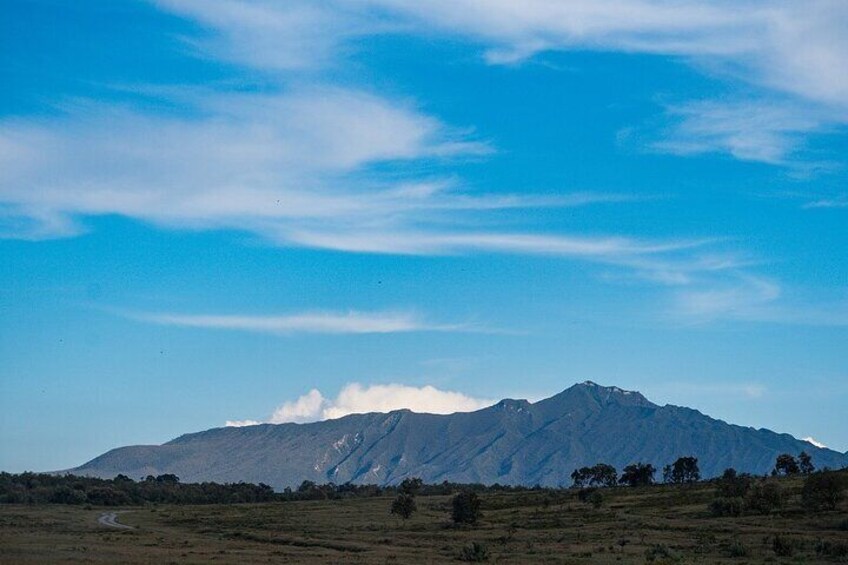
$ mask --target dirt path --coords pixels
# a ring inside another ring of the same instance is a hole
[[[118,515],[125,512],[125,511],[120,512],[116,511],[111,512],[106,512],[102,513],[98,519],[98,523],[103,526],[115,528],[120,529],[135,529],[135,527],[124,524],[119,523],[117,520]]]

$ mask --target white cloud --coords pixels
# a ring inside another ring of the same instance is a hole
[[[807,209],[826,208],[848,208],[848,195],[839,195],[832,198],[823,198],[806,203],[803,208]]]
[[[671,314],[673,318],[691,323],[702,324],[725,320],[818,326],[848,327],[848,301],[843,297],[826,298],[818,297],[812,302],[796,295],[785,296],[784,289],[776,282],[766,278],[736,273],[720,281],[712,281],[710,288],[701,288],[696,284],[675,292]]]
[[[425,321],[415,314],[400,312],[350,312],[310,312],[284,316],[205,315],[196,315],[165,313],[149,314],[131,314],[129,317],[158,324],[188,327],[244,331],[284,335],[300,333],[319,334],[370,334],[433,331],[486,331],[472,326],[462,325],[434,324]]]
[[[329,403],[317,389],[312,389],[307,394],[303,395],[294,401],[286,401],[276,409],[270,419],[270,423],[299,422],[304,422],[313,421],[327,418],[322,418],[324,409]]]
[[[659,396],[668,396],[687,399],[692,398],[700,398],[704,396],[719,396],[723,398],[740,398],[754,400],[762,398],[767,392],[767,388],[762,384],[754,382],[717,382],[705,383],[683,382],[668,382],[652,389]]]
[[[676,308],[678,313],[687,318],[698,321],[711,321],[717,319],[748,317],[760,307],[773,302],[780,297],[781,289],[778,284],[763,278],[745,276],[734,282],[705,290],[689,289],[681,291],[676,295]]]
[[[418,112],[412,105],[353,90],[314,88],[274,95],[188,94],[181,100],[195,110],[190,117],[159,116],[100,106],[72,106],[64,118],[49,121],[9,119],[0,123],[0,236],[33,238],[64,237],[85,229],[80,223],[88,216],[117,214],[165,226],[192,229],[230,228],[247,231],[279,244],[353,252],[434,255],[489,252],[546,255],[596,261],[642,271],[680,271],[668,256],[711,243],[707,241],[641,241],[624,237],[480,231],[486,213],[496,210],[579,206],[633,200],[625,195],[580,192],[556,195],[463,193],[457,181],[437,177],[405,178],[409,163],[481,156],[491,147]]]
[[[0,122],[0,198],[7,217],[20,216],[42,223],[42,234],[66,235],[74,217],[88,215],[119,214],[167,225],[210,227],[223,226],[262,232],[270,222],[337,218],[351,222],[367,222],[429,208],[519,207],[527,205],[521,198],[477,199],[448,192],[446,182],[396,181],[387,187],[365,175],[369,166],[381,163],[481,154],[490,151],[485,144],[472,141],[407,105],[356,91],[334,89],[270,96],[211,95],[193,100],[199,116],[179,118],[149,115],[102,106],[73,108],[67,117],[47,121],[11,119]]]
[[[374,385],[364,386],[358,383],[351,383],[344,386],[335,398],[326,398],[315,388],[293,401],[287,401],[277,408],[268,421],[269,423],[306,422],[339,418],[349,414],[376,412],[388,412],[401,409],[406,409],[421,413],[445,414],[474,411],[492,405],[494,401],[471,397],[462,393],[441,390],[429,385],[418,387],[396,384]],[[259,422],[251,420],[227,421],[227,425],[252,425]]]
[[[262,422],[255,420],[228,420],[225,422],[225,426],[230,427],[243,427],[257,425],[261,424]]]
[[[694,102],[670,108],[669,113],[675,123],[665,139],[653,144],[654,149],[684,155],[715,152],[726,153],[740,160],[764,162],[774,164],[790,164],[787,160],[803,146],[806,134],[825,129],[826,120],[802,104],[789,102],[777,103],[767,103],[760,100],[740,102]]]
[[[812,437],[809,436],[801,439],[819,448],[826,448],[828,447],[824,444],[818,441]]]
[[[425,3],[408,0],[370,0],[355,3],[338,0],[319,5],[295,0],[284,3],[265,1],[238,3],[227,0],[166,0],[158,4],[213,28],[219,35],[205,38],[205,48],[215,55],[276,72],[308,69],[334,64],[354,50],[359,38],[379,34],[452,35],[481,45],[490,64],[515,64],[546,51],[590,50],[675,56],[709,75],[748,83],[767,96],[745,102],[727,101],[679,105],[684,114],[668,143],[656,145],[681,154],[722,150],[738,158],[785,165],[805,135],[848,122],[848,22],[848,4],[839,0],[812,0],[805,2],[762,0],[704,2],[697,0],[529,0],[518,3],[511,0],[435,0]],[[762,121],[766,128],[760,132],[743,124],[741,129],[725,121],[721,128],[703,128],[710,122],[690,113],[732,114],[751,125],[740,106],[754,107],[753,121]],[[767,122],[776,112],[769,99],[775,94],[785,98],[776,125]],[[819,115],[811,119],[811,108]]]

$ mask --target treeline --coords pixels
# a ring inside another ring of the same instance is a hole
[[[571,475],[572,486],[581,488],[588,487],[610,487],[618,485],[637,486],[647,486],[655,483],[657,470],[651,463],[636,462],[625,467],[620,476],[614,466],[604,463],[599,463],[591,467],[586,466],[575,470]],[[674,463],[663,466],[662,481],[669,484],[695,483],[702,480],[697,458],[690,456],[679,457]],[[770,476],[810,475],[816,470],[810,455],[803,451],[796,457],[788,453],[780,454],[776,459]],[[725,477],[729,473],[735,476],[736,472],[733,468],[725,470]]]
[[[11,474],[2,472],[0,476],[0,503],[25,504],[83,504],[115,506],[151,503],[186,504],[219,504],[307,500],[320,500],[405,495],[436,496],[463,493],[532,492],[562,490],[567,486],[553,487],[444,482],[436,484],[425,484],[419,479],[407,479],[398,486],[381,486],[373,484],[331,483],[320,484],[305,479],[297,488],[276,492],[267,484],[235,483],[221,484],[213,482],[183,483],[174,474],[150,475],[138,481],[123,475],[110,479],[34,473]],[[611,465],[602,463],[577,469],[571,474],[572,486],[581,489],[581,497],[588,500],[597,487],[630,486],[648,486],[656,483],[657,469],[650,463],[637,462],[623,468],[621,474]],[[776,499],[768,486],[763,493],[752,476],[737,475],[735,470],[728,469],[720,480],[720,493],[712,511],[717,514],[736,514],[770,505],[761,501]],[[676,484],[694,483],[701,480],[697,457],[685,456],[662,468],[662,479],[665,483]],[[802,452],[797,458],[789,454],[778,455],[771,475],[816,475],[815,481],[821,480],[809,456]],[[598,492],[592,500],[595,504],[603,498]],[[410,491],[410,480],[414,481],[414,490]]]
[[[332,482],[321,484],[308,480],[303,481],[296,489],[287,488],[278,496],[283,500],[321,500],[363,497],[392,496],[405,493],[409,487],[409,481],[413,481],[416,494],[424,496],[452,495],[458,492],[472,492],[476,493],[499,492],[529,492],[551,490],[538,485],[534,486],[502,485],[498,483],[490,485],[479,483],[459,483],[446,481],[434,484],[426,484],[419,478],[408,478],[398,485],[381,486],[373,484],[358,484],[350,483],[336,484]]]
[[[0,503],[23,504],[44,504],[48,503],[80,505],[84,504],[110,506],[135,505],[148,503],[197,504],[265,502],[276,500],[278,496],[270,486],[263,484],[240,483],[222,484],[211,482],[183,484],[176,475],[170,474],[155,476],[151,475],[140,481],[135,481],[124,475],[119,475],[113,479],[105,479],[75,476],[31,473],[11,474],[3,472],[0,476]]]

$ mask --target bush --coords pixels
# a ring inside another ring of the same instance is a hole
[[[752,478],[746,474],[738,474],[733,468],[729,468],[724,471],[722,476],[718,481],[718,496],[728,498],[744,497],[747,493],[752,483]]]
[[[604,501],[604,495],[599,491],[595,491],[590,495],[588,499],[589,503],[591,503],[593,507],[597,509],[601,507]]]
[[[481,503],[479,498],[475,492],[471,491],[465,491],[457,494],[452,501],[452,518],[455,523],[460,524],[474,524],[481,518],[482,514],[480,509]]]
[[[713,516],[720,517],[737,517],[742,515],[745,504],[744,498],[739,497],[719,497],[712,501],[709,507],[710,512]]]
[[[796,542],[789,538],[776,534],[772,541],[772,549],[777,556],[786,557],[792,556],[795,550]]]
[[[680,560],[680,556],[671,551],[666,545],[657,544],[646,550],[645,555],[646,561],[651,562],[658,560],[665,561],[676,561]]]
[[[412,514],[416,511],[417,507],[413,494],[403,493],[399,493],[392,503],[390,512],[393,514],[398,515],[405,520],[411,517]]]
[[[745,504],[745,510],[758,514],[766,515],[784,508],[785,496],[783,489],[778,483],[769,481],[770,482],[759,482],[752,485],[747,494],[744,500]]]
[[[846,483],[845,477],[837,473],[825,471],[811,474],[805,479],[802,494],[802,506],[809,511],[815,511],[823,509],[834,510],[845,495]]]
[[[486,546],[475,541],[466,545],[460,550],[459,557],[460,561],[473,562],[480,562],[488,560],[489,554]]]
[[[732,542],[728,548],[728,557],[748,557],[750,553],[746,546],[738,539]]]
[[[589,502],[591,495],[598,490],[595,488],[592,487],[588,488],[584,488],[579,490],[577,494],[579,501],[586,503]]]
[[[816,543],[815,550],[817,555],[844,561],[848,556],[848,543],[840,542],[824,541],[820,540]]]

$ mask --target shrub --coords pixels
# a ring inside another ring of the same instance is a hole
[[[677,561],[681,558],[677,554],[673,552],[666,546],[661,544],[657,544],[646,550],[645,555],[646,561],[651,562],[658,560],[666,561],[668,560]]]
[[[729,498],[744,497],[747,493],[752,483],[752,478],[747,474],[738,474],[733,468],[729,468],[724,471],[722,476],[718,481],[718,496]]]
[[[748,557],[750,553],[747,547],[739,540],[737,539],[732,541],[732,542],[728,548],[728,557]]]
[[[405,520],[411,517],[412,514],[416,511],[417,507],[413,494],[403,493],[399,493],[392,503],[390,512],[393,514],[398,515]]]
[[[752,485],[747,494],[744,500],[745,506],[745,510],[755,513],[765,515],[774,512],[783,508],[785,500],[785,495],[783,489],[778,483],[769,481],[770,482],[758,482]]]
[[[462,547],[459,554],[459,558],[461,561],[472,562],[480,562],[488,560],[489,554],[485,545],[474,541]]]
[[[457,494],[452,501],[452,518],[455,523],[460,524],[474,524],[479,520],[482,515],[480,508],[481,503],[476,493],[472,491],[465,491]]]
[[[772,549],[777,556],[786,557],[792,556],[794,554],[796,543],[795,541],[779,534],[776,534],[772,541]]]
[[[824,540],[825,541],[820,540],[816,543],[815,550],[817,555],[831,558],[839,560],[845,560],[848,556],[848,543],[842,542],[835,542]]]
[[[593,507],[597,509],[601,507],[604,501],[603,494],[599,491],[595,491],[590,495],[588,499],[589,503],[591,503]]]
[[[737,517],[742,514],[745,504],[744,498],[739,497],[719,497],[712,501],[709,507],[710,512],[713,516],[720,517]]]
[[[584,488],[579,490],[577,494],[578,498],[581,502],[588,503],[590,500],[591,495],[597,491],[597,489],[591,487],[589,488]]]
[[[846,488],[846,481],[844,476],[834,472],[818,472],[810,475],[805,479],[802,494],[802,506],[809,511],[814,511],[825,509],[834,510],[844,497],[844,492]]]

